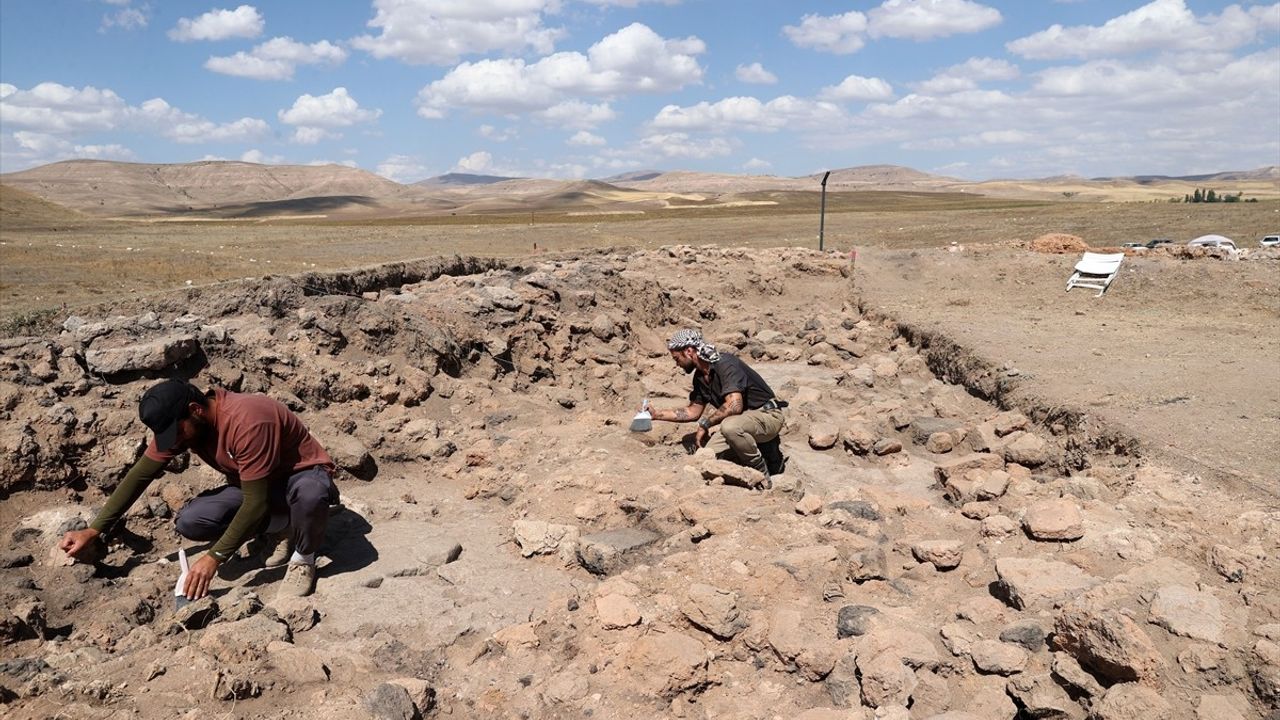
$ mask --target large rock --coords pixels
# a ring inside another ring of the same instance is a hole
[[[964,551],[964,544],[958,540],[942,539],[944,540],[930,540],[917,542],[912,547],[912,552],[917,561],[932,563],[936,569],[941,571],[950,570],[960,565]]]
[[[963,476],[966,472],[977,469],[992,470],[1003,470],[1004,462],[1000,456],[988,453],[973,453],[951,459],[939,464],[935,469],[935,475],[939,484],[945,487],[948,478]]]
[[[1100,701],[1092,707],[1092,720],[1149,720],[1153,718],[1166,718],[1173,717],[1172,707],[1158,693],[1150,688],[1134,683],[1123,683],[1110,687]]]
[[[710,633],[719,639],[729,639],[748,626],[747,620],[738,607],[737,593],[704,584],[695,584],[690,586],[685,601],[681,606],[681,611],[693,625]]]
[[[982,672],[1003,675],[1010,675],[1021,672],[1025,666],[1029,655],[1023,648],[1007,643],[991,640],[979,640],[970,646],[970,656],[976,669]]]
[[[707,482],[720,482],[726,485],[755,489],[763,486],[766,480],[766,476],[757,470],[728,461],[714,458],[705,458],[695,466]]]
[[[1099,676],[1115,682],[1140,681],[1159,686],[1161,673],[1165,666],[1164,658],[1155,647],[1152,641],[1134,621],[1115,609],[1098,607],[1088,600],[1079,600],[1064,607],[1055,620],[1055,643],[1072,655],[1085,667]]]
[[[670,699],[681,692],[703,685],[707,682],[708,655],[703,645],[694,638],[676,631],[648,634],[633,644],[623,661],[627,676],[636,691],[644,696]]]
[[[421,717],[410,696],[408,691],[402,686],[390,683],[381,683],[362,698],[361,704],[368,713],[379,720],[415,720]]]
[[[900,659],[892,652],[883,652],[866,660],[860,652],[857,658],[857,666],[861,679],[862,700],[866,705],[876,708],[888,705],[906,706],[910,703],[911,695],[917,684],[915,673]]]
[[[912,419],[909,428],[913,442],[918,445],[925,445],[934,434],[942,433],[952,436],[953,443],[961,428],[961,424],[957,420],[922,416]]]
[[[840,608],[837,618],[837,637],[842,638],[865,635],[870,629],[873,618],[879,614],[879,610],[871,606],[859,605],[848,605]]]
[[[270,645],[268,649],[267,664],[268,672],[282,679],[291,686],[322,683],[327,682],[330,676],[330,670],[324,662],[319,653],[309,648],[300,648],[288,643],[276,642]]]
[[[171,367],[195,355],[200,347],[195,335],[183,334],[173,335],[147,342],[110,347],[93,347],[85,353],[85,360],[90,372],[108,376],[129,372],[156,371]]]
[[[287,641],[291,639],[288,626],[263,614],[257,614],[245,619],[228,623],[215,624],[204,630],[199,640],[199,646],[218,660],[225,663],[250,662],[259,660],[273,641]]]
[[[337,467],[360,479],[371,480],[376,473],[376,467],[368,449],[361,441],[350,435],[343,433],[326,433],[323,440],[324,446]]]
[[[872,451],[878,439],[878,435],[866,426],[860,423],[854,423],[842,432],[841,437],[844,448],[855,455],[867,455]]]
[[[1074,541],[1084,536],[1083,518],[1077,505],[1073,500],[1065,498],[1054,498],[1035,503],[1027,509],[1023,517],[1023,525],[1028,535],[1037,540],[1052,541]]]
[[[838,442],[840,435],[839,429],[836,426],[828,424],[816,424],[811,426],[808,440],[810,447],[816,450],[826,450],[832,448]]]
[[[1060,562],[1029,558],[1001,558],[996,561],[996,571],[1000,589],[1013,607],[1020,610],[1051,607],[1075,597],[1084,591],[1096,585],[1101,581],[1075,566]]]
[[[1083,709],[1072,699],[1064,689],[1049,676],[1045,674],[1023,673],[1011,678],[1006,687],[1009,696],[1025,709],[1026,717],[1044,720],[1083,720],[1085,716]]]
[[[602,575],[611,573],[620,568],[627,557],[659,539],[656,533],[638,528],[621,528],[582,537],[577,548],[577,556],[583,567],[595,574]]]
[[[640,623],[641,615],[635,603],[623,594],[612,593],[596,599],[595,604],[597,617],[604,629],[614,630],[629,627]]]
[[[579,529],[573,526],[557,524],[534,520],[518,520],[513,523],[513,534],[522,555],[527,558],[535,555],[556,554],[567,560],[576,557],[579,540]]]
[[[1149,620],[1176,635],[1217,644],[1223,642],[1224,626],[1220,602],[1212,593],[1178,585],[1169,585],[1160,588],[1150,606]]]
[[[1028,467],[1037,467],[1046,463],[1049,459],[1048,444],[1036,434],[1027,432],[1021,432],[1009,437],[1009,441],[1003,446],[1003,456],[1007,462],[1019,464]]]
[[[1255,644],[1252,653],[1247,656],[1247,669],[1258,697],[1272,707],[1280,707],[1280,644],[1267,639],[1262,639]]]

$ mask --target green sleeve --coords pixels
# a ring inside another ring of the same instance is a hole
[[[254,531],[268,510],[268,481],[262,480],[242,483],[243,502],[228,527],[208,553],[221,562],[225,562]]]
[[[110,496],[104,506],[89,526],[103,534],[109,534],[125,513],[161,472],[167,463],[154,460],[144,455],[133,466]]]

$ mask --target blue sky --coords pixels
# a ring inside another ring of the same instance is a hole
[[[343,163],[405,183],[448,172],[594,179],[642,169],[793,175],[856,165],[890,163],[966,178],[1186,174],[1280,164],[1280,3],[1179,0],[885,0],[881,2],[702,0],[381,0],[314,2],[260,0],[244,5],[169,0],[5,0],[0,6],[0,170],[15,171],[62,159],[85,157],[161,163],[224,159],[278,164]]]

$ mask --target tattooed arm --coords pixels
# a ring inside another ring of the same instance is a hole
[[[736,392],[725,394],[723,405],[708,417],[707,424],[709,427],[717,425],[725,419],[731,416],[741,414],[744,410],[744,398],[743,393]]]
[[[674,422],[693,422],[699,419],[702,415],[706,405],[695,403],[691,403],[688,407],[675,409],[651,409],[650,411],[653,419]]]

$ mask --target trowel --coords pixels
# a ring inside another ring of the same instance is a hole
[[[646,397],[642,403],[642,408],[640,412],[636,414],[630,426],[631,432],[648,432],[652,430],[652,416],[649,410],[648,400]]]
[[[189,599],[185,595],[185,585],[189,570],[189,563],[184,549],[180,548],[178,552],[178,558],[181,571],[174,588],[175,606],[175,610],[179,610],[189,603]]]

